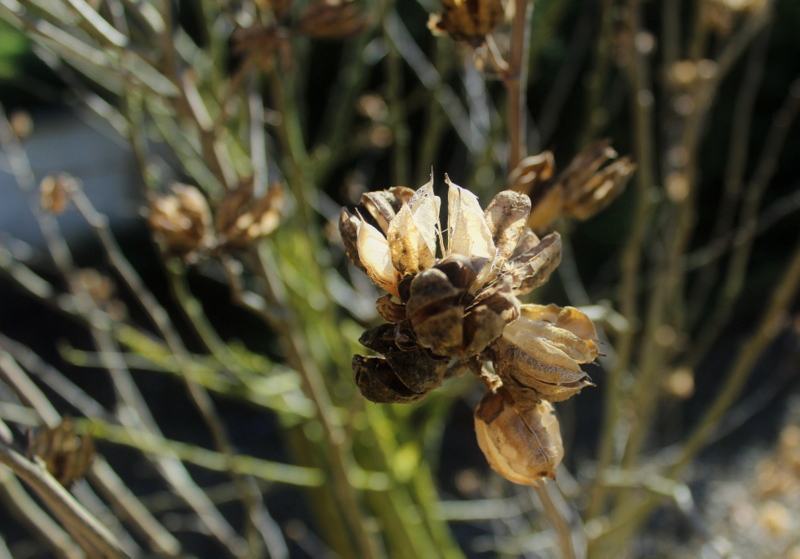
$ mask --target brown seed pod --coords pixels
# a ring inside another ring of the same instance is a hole
[[[501,388],[494,392],[487,392],[477,407],[474,416],[476,433],[479,445],[492,469],[514,483],[537,487],[544,478],[555,478],[557,468],[563,457],[563,448],[558,420],[551,404],[547,400],[520,405],[508,390]]]
[[[221,202],[215,213],[215,227],[217,234],[217,245],[221,247],[243,248],[271,234],[280,224],[284,202],[284,188],[281,182],[274,182],[263,197],[258,199],[254,198],[254,185],[252,179],[245,181],[237,188],[228,192]]]
[[[355,382],[364,397],[373,402],[380,403],[409,403],[418,401],[425,397],[426,393],[415,393],[402,383],[394,371],[384,358],[378,357],[367,357],[355,354],[352,361]]]
[[[523,316],[506,327],[501,338],[493,344],[495,370],[512,392],[518,387],[535,391],[540,398],[555,402],[567,399],[592,384],[587,375],[578,364],[592,362],[598,354],[594,338],[583,339],[570,330],[594,336],[594,328],[588,318],[576,309],[560,309],[554,305],[544,307],[536,306],[523,306]],[[526,308],[529,316],[540,318],[534,321],[525,316]],[[558,326],[558,316],[563,316],[562,325]],[[546,320],[554,315],[554,323]]]
[[[63,486],[68,487],[75,481],[83,477],[91,465],[95,455],[93,439],[88,433],[78,437],[75,433],[73,424],[67,416],[56,428],[42,428],[29,444],[28,453],[30,457],[39,456],[44,462],[47,469]]]
[[[208,248],[211,239],[210,235],[211,225],[211,213],[205,198],[198,189],[192,186],[183,184],[174,184],[171,188],[174,194],[153,198],[150,202],[150,214],[148,222],[156,237],[165,244],[170,255],[183,257],[192,262],[196,259],[198,251]]]
[[[77,179],[66,173],[61,173],[57,175],[49,175],[44,178],[40,185],[40,203],[43,210],[56,215],[61,214],[67,207],[70,201],[70,196],[71,192],[78,188]]]
[[[442,0],[443,13],[431,16],[428,25],[432,32],[439,34],[448,33],[453,39],[466,42],[476,48],[481,46],[485,41],[485,36],[492,32],[501,19],[504,13],[502,0]]]

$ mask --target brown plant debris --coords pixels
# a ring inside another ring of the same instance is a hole
[[[31,440],[28,450],[28,454],[31,458],[35,456],[41,458],[50,474],[64,486],[68,487],[75,481],[83,477],[90,467],[95,455],[93,439],[89,433],[78,437],[75,433],[73,424],[69,418],[65,417],[59,425],[54,428],[44,428]]]
[[[439,34],[449,34],[453,39],[466,42],[476,48],[482,46],[487,35],[492,32],[504,15],[503,1],[499,0],[442,0],[443,13],[431,15],[428,25],[432,32]]]

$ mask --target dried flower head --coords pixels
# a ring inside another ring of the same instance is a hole
[[[37,456],[43,460],[48,470],[63,486],[68,487],[76,480],[84,476],[91,465],[95,455],[93,439],[90,434],[85,434],[79,437],[75,434],[73,423],[67,416],[56,428],[42,428],[29,444],[28,453],[30,457]]]
[[[341,39],[357,35],[367,28],[370,21],[353,0],[312,0],[301,14],[298,23],[298,30],[305,34],[318,39]]]
[[[240,248],[247,246],[273,232],[280,223],[283,209],[284,195],[283,185],[279,182],[273,183],[264,196],[258,199],[254,198],[254,185],[252,179],[242,182],[237,189],[229,191],[220,204],[216,211],[214,219],[218,246]]]
[[[57,215],[62,213],[68,206],[70,199],[70,193],[77,188],[77,179],[66,173],[61,173],[57,175],[49,175],[44,178],[40,185],[40,203],[43,210]]]
[[[610,146],[610,141],[606,139],[591,144],[576,156],[567,168],[556,177],[554,161],[551,152],[524,158],[510,176],[510,181],[514,190],[527,193],[531,198],[533,209],[528,223],[531,228],[537,231],[544,229],[561,215],[585,220],[608,206],[623,190],[635,167],[628,157],[623,157],[601,169],[606,162],[617,158],[618,154]]]
[[[207,249],[211,240],[211,213],[205,198],[198,189],[192,186],[183,184],[175,184],[171,187],[173,194],[151,199],[150,206],[149,224],[155,235],[164,244],[171,255],[183,257],[189,261],[195,261],[199,251]]]
[[[403,187],[363,194],[358,210],[342,210],[339,230],[349,259],[387,293],[376,301],[377,312],[388,322],[365,332],[358,341],[381,356],[374,357],[354,356],[353,363],[356,384],[367,399],[381,403],[405,403],[418,401],[449,377],[471,369],[490,389],[476,411],[475,420],[479,443],[492,468],[516,483],[535,485],[542,477],[553,477],[562,454],[558,424],[549,402],[564,400],[592,383],[579,365],[593,361],[598,354],[596,330],[587,316],[575,308],[521,304],[518,297],[545,283],[560,261],[560,237],[556,232],[541,239],[527,226],[531,207],[528,196],[511,190],[499,192],[484,211],[474,195],[445,178],[448,186],[448,213],[446,230],[439,224],[440,199],[433,192],[433,179],[416,191]],[[494,370],[483,366],[491,360]]]
[[[448,33],[453,39],[464,41],[477,48],[485,42],[485,38],[495,27],[503,17],[504,11],[502,0],[442,0],[443,13],[432,15],[427,26],[435,33]]]
[[[545,478],[555,478],[557,468],[563,457],[563,448],[558,419],[551,404],[545,401],[517,403],[509,391],[503,388],[495,392],[487,392],[475,410],[475,429],[479,445],[492,469],[514,483],[536,487]]]

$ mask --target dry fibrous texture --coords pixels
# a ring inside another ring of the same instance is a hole
[[[593,143],[576,155],[566,169],[557,175],[553,155],[550,151],[523,159],[512,172],[509,179],[514,190],[528,194],[531,198],[534,208],[527,223],[535,231],[543,230],[555,220],[562,216],[580,219],[587,219],[607,207],[622,191],[636,167],[627,156],[617,159],[618,154],[610,145],[610,140],[606,139]],[[603,167],[609,160],[613,162]]]
[[[351,0],[312,0],[302,13],[297,24],[297,29],[305,34],[318,39],[340,39],[359,34],[366,29],[370,21],[355,2]]]
[[[454,371],[474,370],[491,388],[475,418],[481,447],[493,468],[514,482],[535,485],[540,477],[552,477],[561,455],[558,422],[548,402],[564,400],[592,383],[579,365],[591,362],[598,355],[595,330],[590,320],[575,308],[521,304],[518,297],[545,283],[560,261],[560,236],[555,232],[541,239],[526,226],[532,209],[529,196],[509,190],[498,193],[484,211],[475,195],[446,179],[448,187],[448,211],[446,233],[439,222],[440,199],[433,191],[433,179],[416,191],[403,187],[364,194],[358,209],[341,211],[340,230],[348,258],[387,294],[377,299],[376,308],[387,323],[365,332],[359,341],[380,357],[354,356],[353,363],[356,384],[367,399],[380,403],[407,403],[419,401]],[[495,374],[483,367],[492,361]],[[512,468],[508,465],[524,458],[523,463]]]

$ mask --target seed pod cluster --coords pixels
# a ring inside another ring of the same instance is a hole
[[[591,144],[578,154],[563,172],[556,175],[553,154],[549,151],[523,159],[509,177],[514,190],[528,194],[532,202],[532,209],[528,223],[534,231],[541,231],[561,215],[584,220],[594,215],[609,205],[622,191],[635,168],[629,157],[617,158],[619,154],[611,147],[608,138]],[[604,167],[609,160],[614,162]]]
[[[272,233],[280,223],[283,207],[283,185],[275,182],[262,198],[254,198],[252,180],[247,180],[226,194],[217,207],[212,219],[212,212],[206,199],[198,189],[190,185],[176,184],[172,186],[172,194],[152,198],[150,204],[149,224],[155,235],[164,245],[170,255],[180,257],[189,262],[195,262],[208,253],[244,248]]]
[[[364,333],[359,341],[378,356],[354,356],[353,365],[356,384],[367,399],[380,403],[407,403],[419,401],[449,377],[468,369],[476,373],[490,389],[476,410],[475,421],[479,443],[492,468],[513,482],[534,485],[543,477],[553,477],[563,454],[558,424],[550,403],[567,399],[592,382],[579,365],[593,361],[598,354],[595,328],[587,316],[575,308],[521,304],[518,297],[545,283],[560,261],[561,240],[557,232],[540,239],[527,225],[531,208],[529,197],[511,190],[500,192],[483,211],[475,195],[446,179],[448,190],[448,213],[446,230],[439,223],[440,198],[434,194],[433,179],[416,191],[402,186],[363,195],[359,207],[341,212],[340,231],[348,258],[387,294],[377,298],[376,310],[387,322]]]

